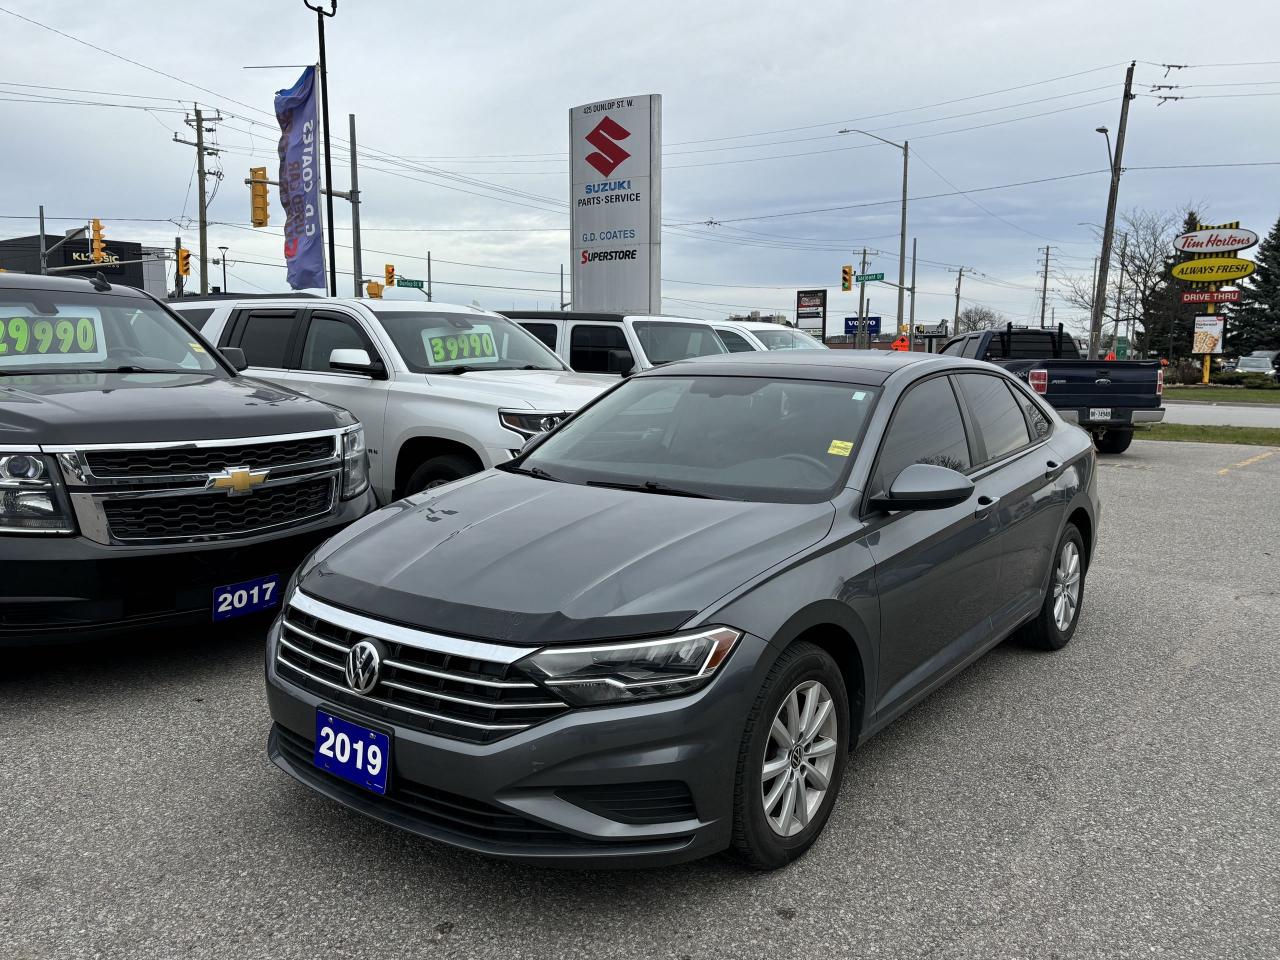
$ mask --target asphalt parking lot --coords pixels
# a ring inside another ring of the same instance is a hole
[[[649,872],[565,873],[514,866],[452,851],[352,815],[300,787],[268,765],[260,638],[249,632],[156,637],[111,647],[6,654],[0,681],[0,824],[0,957],[495,957],[1132,957],[1261,958],[1280,951],[1280,449],[1139,441],[1124,456],[1103,458],[1104,526],[1078,633],[1068,649],[1047,655],[1006,643],[855,754],[828,831],[805,859],[780,873],[752,874],[721,858]]]

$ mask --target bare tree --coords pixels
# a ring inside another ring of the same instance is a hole
[[[1008,318],[1003,314],[991,308],[981,305],[975,304],[967,306],[960,311],[956,325],[956,334],[979,330],[993,329],[1006,326]]]

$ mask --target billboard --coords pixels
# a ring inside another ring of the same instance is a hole
[[[878,336],[881,332],[882,317],[878,316],[869,316],[862,319],[867,328],[866,332],[872,336]],[[858,333],[859,317],[844,317],[844,333],[847,335],[855,335]]]
[[[1221,354],[1223,350],[1224,326],[1224,319],[1222,315],[1208,315],[1195,317],[1192,350],[1192,354]]]
[[[825,336],[826,307],[827,293],[826,289],[797,290],[796,305],[797,327],[807,330],[820,330]]]
[[[661,310],[661,95],[648,95],[605,100],[570,109],[570,174],[572,301],[574,310],[660,314]]]

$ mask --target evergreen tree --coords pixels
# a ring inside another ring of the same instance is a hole
[[[1268,349],[1280,349],[1280,218],[1255,251],[1256,272],[1241,282],[1241,300],[1230,312],[1227,324],[1227,342],[1230,352],[1243,356],[1255,350]]]

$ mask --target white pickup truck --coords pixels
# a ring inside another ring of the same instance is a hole
[[[532,335],[502,316],[475,308],[431,302],[278,296],[178,299],[169,304],[218,346],[243,349],[250,375],[351,411],[365,426],[372,485],[382,503],[485,469],[512,458],[529,438],[550,428],[615,382],[614,378],[576,374]]]

